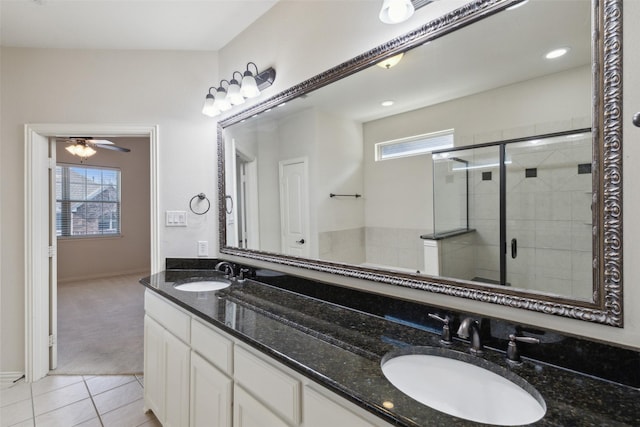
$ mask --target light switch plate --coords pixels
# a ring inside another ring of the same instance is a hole
[[[182,227],[187,226],[187,215],[186,211],[166,211],[166,227]]]

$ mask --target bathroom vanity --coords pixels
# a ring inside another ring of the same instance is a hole
[[[145,287],[145,409],[153,411],[164,426],[325,426],[330,425],[369,426],[421,426],[478,425],[473,422],[445,414],[407,396],[388,381],[381,370],[381,360],[391,352],[410,352],[426,348],[470,358],[468,342],[457,338],[453,327],[453,344],[446,346],[440,343],[440,323],[428,317],[429,312],[445,316],[442,310],[315,282],[268,270],[250,269],[246,280],[232,280],[228,288],[212,291],[186,291],[175,288],[182,283],[224,280],[221,271],[191,268],[170,269],[140,280]],[[640,358],[636,352],[606,346],[611,363],[610,368],[597,363],[603,371],[580,373],[575,365],[565,368],[548,363],[558,348],[574,339],[539,330],[525,331],[524,335],[539,336],[542,344],[521,344],[524,362],[520,365],[510,365],[504,360],[508,334],[514,333],[514,326],[497,320],[481,319],[485,353],[476,359],[491,369],[516,376],[541,397],[547,413],[534,425],[640,425],[640,392],[637,375]],[[586,347],[600,344],[577,341],[574,358],[578,360]],[[455,401],[470,399],[463,384],[458,384],[459,395],[448,396]],[[455,327],[465,314],[446,312]],[[547,361],[529,358],[537,349],[548,356]],[[556,359],[569,363],[566,353]],[[340,305],[330,301],[342,299]]]

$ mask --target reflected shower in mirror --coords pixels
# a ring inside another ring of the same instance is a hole
[[[394,40],[384,49],[376,49],[241,113],[220,123],[220,162],[223,196],[235,200],[233,212],[221,210],[221,252],[465,297],[619,325],[619,294],[607,279],[619,280],[619,252],[608,252],[599,239],[606,225],[614,235],[620,231],[602,209],[607,184],[597,169],[607,162],[619,167],[602,142],[607,131],[619,138],[619,121],[604,129],[594,127],[603,111],[601,71],[592,66],[602,54],[591,23],[608,20],[607,9],[616,7],[616,2],[530,0],[522,7],[510,9],[514,1],[480,1],[422,27],[416,33]],[[390,68],[375,66],[382,58],[404,52],[399,62]],[[549,60],[545,54],[562,46],[566,54]],[[605,276],[604,268],[616,269],[613,275]],[[594,12],[604,15],[592,20]]]

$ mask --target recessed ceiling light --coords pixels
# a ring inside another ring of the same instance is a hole
[[[559,48],[551,51],[546,54],[545,57],[547,59],[555,59],[563,56],[568,53],[570,49],[568,48]]]
[[[391,100],[387,100],[385,101],[384,101],[380,104],[384,107],[389,107],[393,105],[394,103],[395,102]]]

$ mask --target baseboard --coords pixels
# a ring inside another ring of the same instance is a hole
[[[4,389],[10,387],[16,382],[24,377],[24,372],[0,372],[0,389]]]
[[[137,270],[124,271],[120,271],[108,273],[104,273],[92,275],[70,277],[62,278],[58,277],[57,284],[64,284],[73,282],[91,280],[95,280],[128,275],[140,275],[140,278],[150,275],[149,269],[144,270],[136,269]]]

